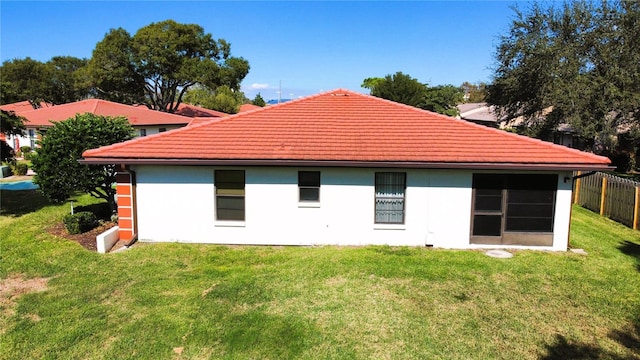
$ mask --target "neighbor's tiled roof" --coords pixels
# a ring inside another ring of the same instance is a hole
[[[19,114],[27,119],[25,126],[42,126],[40,127],[52,126],[51,121],[63,121],[78,114],[89,113],[105,116],[125,116],[133,126],[169,125],[187,125],[192,119],[188,117],[151,110],[144,106],[134,106],[96,99],[86,100],[27,111],[20,112]]]
[[[242,104],[239,109],[239,113],[255,110],[263,108],[262,107],[252,104]]]
[[[495,123],[498,122],[498,118],[496,114],[493,106],[490,106],[485,103],[465,103],[457,106],[460,113],[460,118],[470,121],[474,121],[491,122]]]
[[[605,167],[610,161],[606,158],[499,130],[490,128],[359,93],[339,89],[312,96],[175,130],[87,151],[83,155],[87,161],[119,161],[124,163],[144,160],[167,161],[257,160],[271,163],[279,161],[338,162],[391,162],[413,164],[511,164],[556,165],[561,169],[570,166]],[[199,141],[184,141],[185,137]]]
[[[1,110],[8,111],[13,111],[16,115],[20,115],[27,111],[33,111],[34,109],[30,102],[25,100],[25,101],[2,105],[0,107]],[[40,108],[50,107],[53,105],[42,102],[40,104]]]
[[[193,118],[198,117],[224,117],[229,116],[229,114],[222,112],[184,103],[180,103],[178,106],[178,110],[174,113],[176,114]]]

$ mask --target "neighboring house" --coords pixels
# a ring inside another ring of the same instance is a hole
[[[228,244],[310,245],[359,245],[376,244],[462,248],[527,248],[565,251],[568,245],[573,171],[608,170],[610,161],[606,158],[479,125],[375,97],[339,89],[312,96],[183,128],[161,135],[138,139],[86,151],[81,162],[91,164],[119,164],[123,170],[118,175],[117,189],[120,238],[126,240]]]
[[[459,118],[482,125],[496,128],[500,127],[497,116],[494,111],[494,107],[490,106],[486,103],[465,103],[463,104],[459,104],[457,107],[459,111]]]
[[[12,136],[8,136],[3,133],[0,133],[0,140],[5,142],[9,145],[16,150],[21,146],[29,146],[34,147],[33,145],[37,139],[37,134],[33,131],[25,131],[24,136],[20,137]],[[30,111],[35,110],[29,101],[22,101],[16,103],[8,104],[0,106],[2,110],[19,114],[26,111]],[[53,105],[41,102],[39,107],[43,108],[52,106]],[[22,139],[22,142],[19,140]]]
[[[142,105],[134,106],[96,99],[89,99],[81,101],[36,109],[19,105],[19,103],[0,106],[0,109],[13,111],[27,120],[25,124],[26,130],[22,136],[7,136],[6,142],[15,149],[25,146],[36,147],[36,142],[41,133],[45,133],[47,128],[53,126],[52,122],[63,121],[78,114],[89,113],[105,116],[122,116],[126,117],[135,130],[137,136],[145,136],[179,128],[187,125],[194,119],[191,117],[151,110]],[[186,105],[181,108],[182,114],[195,114],[212,118],[227,116],[227,114]]]
[[[506,121],[501,121],[495,111],[495,106],[488,105],[487,103],[464,103],[457,106],[460,113],[459,118],[485,126],[504,129],[515,128],[522,125],[524,120],[522,116]],[[578,137],[569,124],[560,124],[553,133],[550,139],[557,144],[573,148],[579,148],[580,142]],[[545,109],[544,115],[548,114],[552,108]]]

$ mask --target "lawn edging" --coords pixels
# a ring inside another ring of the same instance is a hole
[[[103,254],[109,251],[119,239],[119,226],[115,226],[100,234],[96,238],[97,252]]]

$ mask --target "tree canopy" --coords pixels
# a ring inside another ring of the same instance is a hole
[[[115,210],[115,203],[114,199],[115,191],[111,186],[115,181],[116,165],[85,165],[78,162],[83,152],[89,149],[129,140],[134,137],[134,130],[124,117],[112,118],[86,113],[77,115],[64,121],[54,123],[40,142],[37,154],[32,160],[33,168],[36,173],[34,183],[38,184],[42,193],[51,200],[61,202],[67,199],[73,192],[78,191],[86,192],[95,197],[105,199]]]
[[[29,58],[5,61],[0,69],[2,76],[0,83],[0,103],[5,104],[28,100],[35,109],[43,102],[54,104],[61,104],[81,100],[91,95],[91,88],[85,73],[82,71],[87,64],[88,60],[67,56],[57,56],[45,63]]]
[[[224,84],[234,91],[239,91],[240,84],[249,71],[249,64],[245,59],[231,56],[231,45],[223,39],[216,40],[200,26],[195,24],[183,24],[170,20],[149,24],[138,30],[134,36],[130,36],[124,29],[113,29],[96,46],[89,67],[89,73],[97,89],[99,97],[130,102],[142,102],[152,109],[169,112],[174,112],[182,101],[185,94],[191,87],[198,84],[214,90]]]
[[[496,106],[500,114],[508,118],[523,116],[526,126],[532,129],[533,135],[544,137],[545,130],[552,129],[561,123],[568,123],[582,136],[600,143],[605,150],[615,145],[613,141],[616,131],[638,129],[640,117],[640,2],[630,1],[618,1],[595,3],[582,0],[545,7],[534,3],[526,12],[514,7],[516,16],[511,24],[509,32],[502,37],[496,51],[496,65],[493,84],[488,87],[488,102]]]
[[[266,102],[259,92],[257,93],[251,103],[254,105],[262,107],[266,106]]]
[[[370,90],[371,95],[393,101],[451,116],[458,115],[457,105],[464,101],[462,89],[451,85],[442,85],[430,87],[426,84],[421,83],[416,79],[401,72],[396,73],[387,75],[383,78],[366,78],[361,86]]]
[[[487,83],[483,82],[476,83],[476,84],[464,81],[460,88],[464,94],[465,102],[470,103],[480,103],[486,101],[487,91]]]
[[[368,78],[364,80],[362,86],[369,89],[371,95],[393,101],[421,108],[424,106],[427,86],[412,77],[401,72],[397,72],[393,75],[389,74],[382,78]]]
[[[238,112],[241,105],[249,101],[241,91],[236,91],[225,85],[217,87],[214,91],[204,86],[198,86],[196,85],[186,92],[184,98],[184,102],[194,105],[230,114],[234,114]]]

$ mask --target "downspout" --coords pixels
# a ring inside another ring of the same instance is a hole
[[[138,239],[138,234],[136,233],[134,233],[132,239],[130,240],[125,244],[124,243],[124,247],[128,248],[132,246]]]

